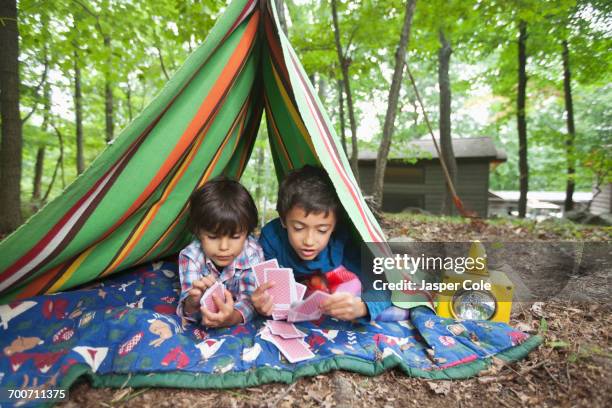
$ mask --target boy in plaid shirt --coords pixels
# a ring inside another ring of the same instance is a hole
[[[225,327],[248,322],[253,316],[254,310],[250,297],[257,286],[252,266],[264,261],[262,249],[255,238],[251,235],[257,224],[257,209],[248,191],[239,183],[224,177],[217,177],[192,194],[190,201],[189,228],[197,238],[179,253],[179,273],[182,291],[176,313],[190,322],[199,322],[208,327]],[[226,286],[225,303],[214,294],[213,298],[219,309],[219,313],[214,313],[200,306],[200,300],[206,289],[213,285],[217,280]]]

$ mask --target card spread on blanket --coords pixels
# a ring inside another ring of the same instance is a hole
[[[212,286],[207,289],[203,295],[200,302],[202,306],[206,307],[207,310],[214,313],[218,313],[219,309],[214,301],[212,295],[214,294],[223,302],[225,302],[225,287],[222,283],[216,282]]]
[[[268,320],[265,324],[270,330],[272,334],[281,336],[286,339],[297,338],[302,338],[306,337],[306,334],[297,329],[293,324],[285,322],[280,321]]]
[[[262,339],[263,339],[274,344],[290,363],[295,363],[315,357],[315,354],[311,351],[309,346],[303,339],[303,337],[293,338],[284,338],[280,335],[274,334],[267,322],[266,327],[262,330],[261,335]]]

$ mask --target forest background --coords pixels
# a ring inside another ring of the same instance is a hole
[[[387,136],[389,150],[400,149],[409,141],[429,136],[424,116],[405,68],[413,75],[435,134],[450,137],[490,137],[508,153],[508,160],[491,174],[491,190],[567,190],[570,204],[572,191],[586,191],[610,181],[612,134],[612,87],[610,76],[612,33],[612,3],[604,0],[505,0],[359,1],[277,0],[281,22],[317,91],[353,163],[359,149],[380,151]],[[57,195],[72,182],[155,96],[192,51],[201,43],[227,5],[225,0],[20,0],[2,0],[0,29],[2,40],[2,143],[0,147],[0,227],[7,233]],[[264,213],[275,200],[277,184],[267,163],[271,163],[265,126],[261,129],[251,160],[259,165],[248,166],[242,180],[250,188]],[[19,133],[5,114],[14,97],[9,88],[10,58],[17,54]],[[18,30],[18,52],[6,41],[16,21]]]

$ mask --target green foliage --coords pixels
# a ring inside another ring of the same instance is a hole
[[[562,41],[568,41],[576,127],[576,189],[589,190],[594,180],[610,181],[612,130],[610,71],[612,43],[610,2],[599,0],[537,0],[447,1],[417,1],[406,61],[416,80],[435,133],[438,114],[437,54],[440,46],[439,33],[443,32],[453,49],[450,70],[452,90],[452,130],[454,137],[489,136],[508,154],[508,160],[496,168],[491,177],[491,189],[518,189],[518,180],[516,123],[517,53],[517,25],[520,20],[527,22],[528,84],[527,112],[531,190],[563,190],[566,182],[565,116],[562,57]],[[50,186],[60,155],[59,133],[63,140],[63,162],[52,185],[50,200],[76,177],[76,155],[74,93],[75,62],[81,69],[86,166],[105,148],[104,87],[110,82],[114,99],[115,134],[119,133],[153,98],[196,46],[200,45],[227,4],[226,0],[170,0],[148,1],[92,0],[50,1],[23,0],[19,2],[21,101],[23,118],[34,112],[24,124],[23,202],[30,203],[38,148],[46,147],[42,185],[43,194]],[[375,150],[379,141],[405,2],[398,0],[338,0],[341,41],[349,61],[358,124],[375,110],[378,130],[359,141],[360,148]],[[314,80],[335,128],[340,130],[337,79],[341,77],[333,35],[330,2],[318,0],[301,1],[285,0],[289,38],[307,71]],[[402,86],[391,152],[403,150],[406,142],[429,135],[422,113],[407,77]],[[248,165],[242,178],[253,194],[263,215],[274,209],[277,185],[273,170]],[[266,130],[263,122],[250,162],[255,163],[262,157],[267,168],[271,162]],[[39,205],[23,205],[27,212],[34,211]],[[50,88],[50,98],[45,98],[45,85]]]

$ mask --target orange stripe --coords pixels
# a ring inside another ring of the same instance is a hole
[[[221,156],[225,149],[225,147],[229,141],[230,137],[227,137],[224,141],[224,142],[221,148],[219,149],[210,165],[207,169],[204,175],[198,184],[197,187],[198,188],[202,187],[206,182],[210,176],[210,175],[215,168]],[[233,133],[233,129],[229,134],[227,135],[231,135]],[[244,114],[244,111],[241,113]]]
[[[259,11],[256,11],[247,26],[242,38],[218,79],[186,130],[180,138],[178,143],[172,151],[155,176],[129,209],[126,212],[110,229],[114,229],[132,215],[153,192],[175,164],[180,158],[193,140],[197,136],[202,124],[206,122],[225,93],[226,89],[230,86],[235,74],[241,66],[249,51],[256,36],[259,18]]]
[[[170,181],[164,190],[161,197],[151,206],[147,213],[141,221],[135,231],[109,266],[102,272],[100,276],[104,276],[115,269],[132,251],[146,231],[155,217],[161,207],[167,198],[192,162],[201,144],[208,129],[208,125],[201,133],[197,140],[196,144],[192,148],[176,173]]]
[[[241,67],[251,47],[257,33],[258,11],[249,22],[241,39],[235,50],[218,79],[181,138],[158,172],[143,192],[115,225],[111,229],[115,228],[131,216],[154,191],[191,144],[194,138],[205,134],[211,123],[207,123],[216,110],[216,108],[230,86],[236,74]],[[148,227],[158,210],[159,205],[147,214],[146,223],[140,225],[137,231],[130,239],[113,261],[99,276],[105,276],[114,270],[131,252],[136,244],[135,236],[140,237]],[[206,123],[206,128],[201,130],[202,123]],[[181,175],[186,170],[183,164]],[[178,174],[172,180],[177,180]]]
[[[124,246],[119,254],[115,259],[105,270],[100,276],[106,275],[117,268],[133,250],[152,222],[161,207],[185,172],[192,162],[202,143],[210,125],[208,125],[200,134],[195,145],[193,147],[177,172],[173,177],[164,190],[161,197],[151,207],[144,218],[140,222],[140,224]],[[216,155],[216,159],[211,164],[215,163],[223,152],[225,147],[234,131],[237,123],[241,123],[240,118],[244,121],[246,111],[245,107],[248,106],[249,99],[248,98],[242,109],[238,114],[237,119],[225,138],[223,143]],[[236,150],[234,146],[232,151]]]
[[[16,297],[15,300],[19,300],[34,296],[40,295],[43,291],[46,286],[54,279],[57,273],[65,264],[60,264],[60,265],[46,272],[40,276],[36,278],[27,284],[20,292]]]
[[[145,260],[146,257],[151,254],[172,231],[178,222],[184,214],[186,212],[187,206],[184,206],[179,215],[173,222],[170,226],[164,233],[156,242],[136,263],[139,263]],[[245,114],[248,111],[244,108],[249,104],[250,99],[249,98],[243,106],[242,111],[238,113],[237,120],[227,134],[221,147],[217,152],[216,157],[220,157],[223,152],[223,148],[227,143],[230,138],[231,134],[233,134],[237,123],[240,123],[240,119],[242,116],[242,122],[244,122]],[[219,159],[215,159],[213,163],[217,161]],[[205,177],[209,173],[205,173]],[[202,184],[201,181],[198,186]]]

